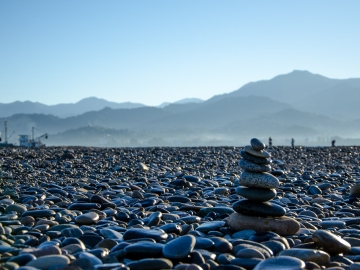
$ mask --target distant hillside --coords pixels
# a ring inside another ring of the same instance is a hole
[[[186,98],[172,103],[168,102],[164,102],[162,103],[158,106],[156,107],[163,108],[176,105],[179,109],[181,106],[179,105],[186,105],[184,106],[191,105],[192,105],[204,102],[204,100],[197,98]]]
[[[175,104],[179,104],[194,103],[200,103],[204,102],[204,100],[197,98],[187,98],[174,102]]]
[[[75,103],[51,105],[47,105],[36,102],[32,102],[28,101],[22,102],[17,101],[12,103],[4,104],[6,103],[0,103],[0,117],[8,117],[15,114],[49,114],[63,118],[82,114],[89,111],[97,111],[107,107],[115,109],[129,109],[141,107],[146,106],[139,103],[124,102],[126,103],[118,103],[112,102],[94,97],[90,97],[80,100],[79,102]]]
[[[353,86],[356,85],[348,81],[342,81],[342,82],[332,87],[322,91],[315,93],[308,97],[302,99],[298,101],[297,106],[298,107],[305,111],[316,112],[322,114],[327,115],[341,119],[355,119],[360,118],[360,108],[359,104],[360,96],[360,86]]]
[[[296,70],[291,73],[277,76],[269,80],[258,81],[249,83],[237,90],[229,93],[215,96],[204,102],[210,104],[225,98],[254,95],[271,98],[271,99],[289,104],[301,110],[324,114],[333,117],[338,116],[353,119],[360,115],[360,106],[355,106],[356,101],[360,99],[360,78],[344,79],[331,79],[317,74],[313,74],[307,71],[300,71]]]
[[[84,99],[75,104],[60,104],[52,107],[73,115],[69,117],[63,117],[48,113],[18,113],[6,117],[8,121],[8,134],[15,132],[10,142],[16,142],[18,134],[31,134],[31,128],[35,127],[36,137],[44,133],[49,133],[48,144],[57,145],[129,146],[186,146],[209,145],[240,145],[247,142],[253,137],[266,139],[271,135],[276,143],[284,142],[289,143],[289,138],[294,137],[297,143],[303,143],[309,145],[329,145],[330,138],[339,136],[347,142],[353,142],[360,138],[360,107],[357,102],[360,98],[360,79],[331,79],[305,71],[296,71],[268,80],[250,83],[231,93],[217,96],[205,101],[186,99],[168,105],[163,108],[144,106],[132,103],[114,103],[95,98]],[[14,103],[13,110],[32,110],[43,111],[50,108],[40,103]],[[0,119],[0,132],[3,132],[4,116]],[[0,104],[0,112],[3,113],[4,104]],[[127,108],[111,108],[118,106]],[[86,112],[80,113],[80,109]]]

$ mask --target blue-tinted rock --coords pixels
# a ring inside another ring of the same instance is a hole
[[[210,221],[212,222],[207,222],[202,224],[198,227],[195,229],[198,231],[206,233],[210,231],[215,231],[219,229],[225,225],[225,222],[223,221]]]
[[[241,200],[234,203],[233,205],[233,209],[238,213],[246,215],[257,216],[265,217],[266,216],[279,217],[284,216],[286,212],[284,208],[276,204],[268,202],[257,202],[245,199],[246,200]]]
[[[248,153],[244,150],[241,150],[240,153],[241,157],[249,161],[253,162],[257,164],[270,164],[271,162],[270,158],[263,158],[255,156],[252,155]]]
[[[268,172],[271,170],[271,166],[270,165],[262,164],[257,164],[255,163],[242,158],[239,162],[239,166],[244,170],[251,172],[261,173],[262,172]]]
[[[240,186],[241,187],[236,187],[236,193],[250,200],[258,202],[263,202],[271,200],[275,197],[277,193],[275,189],[255,188]]]
[[[147,242],[141,241],[125,247],[124,249],[126,252],[126,256],[130,258],[138,259],[143,258],[162,257],[162,253],[164,246],[164,244],[149,242]]]
[[[258,139],[256,138],[252,138],[250,142],[251,145],[254,150],[259,151],[264,150],[265,148],[265,144]]]
[[[275,270],[273,269],[280,270],[290,270],[288,269],[295,270],[300,270],[305,269],[305,262],[299,259],[293,257],[285,256],[279,256],[277,257],[271,258],[263,261],[256,265],[257,266],[253,269],[256,270]]]
[[[196,238],[194,236],[190,235],[186,235],[174,239],[167,243],[166,244],[163,249],[163,255],[165,258],[172,259],[182,259],[184,258],[191,253],[194,247],[196,242]]]
[[[127,240],[139,238],[150,238],[155,240],[156,241],[166,240],[168,236],[168,234],[164,232],[159,230],[155,230],[138,228],[134,228],[127,230],[123,235],[123,237],[125,241]]]
[[[149,270],[168,269],[172,269],[173,265],[173,264],[170,260],[163,258],[153,258],[151,259],[144,259],[127,263],[127,267],[128,267],[132,270]]]
[[[268,173],[255,173],[251,172],[243,171],[241,175],[240,174],[239,184],[243,186],[250,187],[262,188],[275,189],[279,187],[279,183],[278,179],[274,176]]]

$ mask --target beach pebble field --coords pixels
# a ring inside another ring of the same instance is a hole
[[[360,147],[354,146],[321,147],[281,146],[266,147],[260,140],[253,138],[246,147],[188,147],[108,148],[74,147],[49,147],[36,149],[18,148],[0,148],[0,269],[41,270],[129,270],[176,269],[184,270],[287,269],[308,269],[359,270],[360,264]]]

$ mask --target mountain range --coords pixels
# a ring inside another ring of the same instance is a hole
[[[15,135],[30,133],[31,127],[35,127],[37,135],[46,132],[50,134],[47,145],[126,146],[164,146],[233,145],[245,145],[253,136],[265,140],[272,135],[274,144],[290,144],[290,137],[295,137],[297,143],[305,145],[329,145],[332,137],[345,144],[358,142],[354,138],[360,138],[360,107],[357,103],[360,98],[360,79],[332,79],[305,71],[295,71],[291,73],[277,76],[269,80],[248,83],[235,91],[215,96],[205,101],[193,98],[186,99],[170,104],[162,104],[157,107],[151,107],[136,103],[116,103],[92,97],[84,99],[74,104],[61,104],[50,106],[39,103],[25,102],[17,102],[6,104],[0,104],[0,123],[7,118],[9,131],[15,130]],[[341,138],[353,138],[348,141]]]

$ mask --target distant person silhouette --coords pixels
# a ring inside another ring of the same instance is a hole
[[[334,140],[331,141],[332,147],[336,147],[335,146],[336,141]]]
[[[269,147],[272,147],[272,139],[273,138],[269,137]]]
[[[294,144],[295,142],[293,137],[291,140],[291,144],[292,148],[294,148]]]

